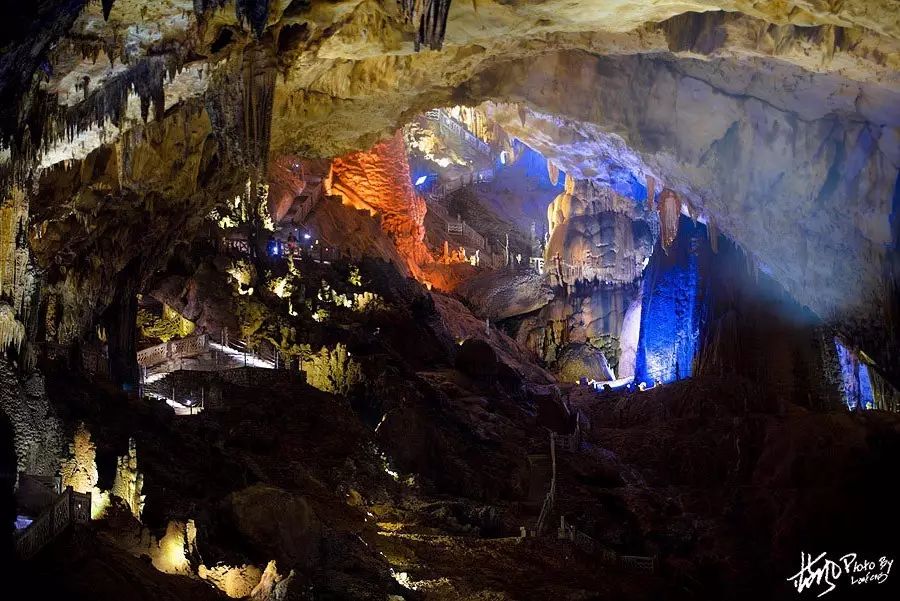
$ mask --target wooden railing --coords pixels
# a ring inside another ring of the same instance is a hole
[[[250,248],[249,243],[246,239],[236,238],[226,238],[221,241],[223,250],[227,252],[230,251],[241,255],[245,255],[249,254]]]
[[[209,340],[206,334],[175,340],[170,342],[172,355],[180,356],[189,356],[199,354],[205,351],[209,348]]]
[[[654,557],[621,555],[619,558],[620,565],[624,568],[644,572],[653,573],[656,568],[656,558]]]
[[[15,542],[16,555],[21,559],[28,559],[34,556],[44,547],[71,524],[82,524],[90,522],[91,500],[91,494],[76,493],[71,487],[67,487],[48,508],[43,511],[24,531],[17,535]]]
[[[169,357],[169,347],[168,343],[163,343],[137,352],[137,361],[140,366],[147,367],[155,365],[163,362]]]

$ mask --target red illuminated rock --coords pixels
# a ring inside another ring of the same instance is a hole
[[[406,260],[411,272],[419,274],[418,266],[431,260],[424,244],[424,218],[426,211],[425,202],[416,195],[412,187],[406,149],[401,136],[398,132],[391,138],[374,146],[371,150],[343,156],[334,160],[330,193],[342,196],[346,202],[360,209],[367,209],[381,217],[382,229],[392,237],[400,253]]]

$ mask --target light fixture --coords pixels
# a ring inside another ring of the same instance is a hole
[[[427,179],[428,175],[423,175],[418,178],[415,183],[416,186],[420,186],[420,185],[424,184]]]

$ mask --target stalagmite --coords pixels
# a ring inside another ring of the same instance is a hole
[[[667,252],[669,248],[677,236],[680,211],[680,201],[676,193],[670,189],[664,188],[660,195],[658,207],[660,227],[660,241],[663,249]]]
[[[98,483],[98,475],[96,461],[96,448],[84,423],[80,423],[75,432],[73,442],[69,447],[69,456],[61,461],[60,472],[63,486],[72,486],[75,491],[83,493],[89,492]]]
[[[142,513],[145,497],[142,493],[143,483],[143,474],[137,468],[136,445],[134,439],[130,437],[127,455],[118,457],[115,479],[110,493],[123,500],[130,509],[135,518],[140,519]]]
[[[317,354],[313,354],[303,364],[303,369],[310,385],[320,390],[346,396],[356,387],[362,384],[364,380],[360,364],[352,358],[345,345],[338,343],[333,350],[323,346]]]
[[[566,194],[573,194],[575,189],[575,180],[570,174],[566,174],[565,181],[564,189]]]

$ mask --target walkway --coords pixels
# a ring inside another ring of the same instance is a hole
[[[466,176],[462,176],[448,180],[443,180],[436,184],[424,195],[429,212],[445,222],[447,234],[462,239],[463,244],[482,251],[487,251],[487,239],[480,233],[470,226],[458,216],[455,218],[451,217],[448,208],[447,197],[452,193],[467,187],[493,180],[493,171],[489,169]]]
[[[163,400],[173,408],[177,415],[193,415],[203,410],[205,403],[201,387],[200,398],[182,393],[180,401],[173,385],[171,389],[163,383],[167,377],[177,371],[191,371],[208,372],[230,370],[242,367],[269,369],[285,368],[289,363],[274,349],[260,349],[256,351],[249,349],[243,341],[230,341],[226,330],[216,343],[208,333],[162,343],[138,352],[137,359],[142,375],[142,384],[145,394]]]
[[[439,109],[434,109],[426,112],[426,118],[437,123],[439,133],[442,134],[448,132],[455,134],[468,147],[484,155],[491,156],[491,150],[490,145],[476,136],[462,123],[451,116],[446,111]]]

